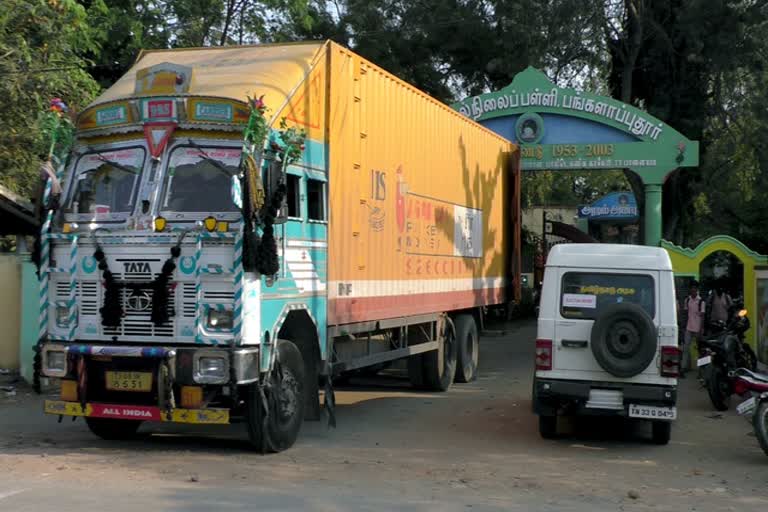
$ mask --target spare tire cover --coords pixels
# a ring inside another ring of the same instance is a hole
[[[654,359],[657,349],[657,331],[650,316],[638,305],[627,303],[609,305],[605,308],[594,322],[591,332],[591,350],[599,365],[607,372],[617,377],[626,378],[632,377],[643,372]]]

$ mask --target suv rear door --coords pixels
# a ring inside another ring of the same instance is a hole
[[[658,281],[659,283],[659,271],[606,270],[559,268],[559,276],[560,284],[557,310],[555,314],[555,333],[553,343],[553,377],[557,377],[556,373],[562,371],[564,378],[574,378],[578,380],[626,380],[611,375],[600,367],[590,348],[591,332],[594,321],[606,306],[617,303],[633,303],[642,307],[654,321],[658,329],[660,305]],[[643,381],[642,374],[648,374],[658,376],[657,364],[651,363],[641,375],[634,377],[633,381]]]

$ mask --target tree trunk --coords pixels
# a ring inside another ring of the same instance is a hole
[[[224,46],[227,41],[227,38],[231,22],[234,14],[235,8],[235,0],[228,0],[226,7],[226,12],[225,19],[220,40],[220,46]]]
[[[633,77],[643,39],[643,28],[641,18],[643,0],[625,0],[626,26],[628,33],[626,50],[624,56],[622,69],[620,98],[622,102],[631,104],[633,99],[632,91]],[[640,218],[639,239],[645,243],[645,226],[644,222],[645,210],[645,192],[643,180],[634,172],[624,168],[623,172],[636,198]]]

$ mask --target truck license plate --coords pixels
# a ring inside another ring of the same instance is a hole
[[[637,418],[657,420],[675,420],[677,415],[676,407],[662,407],[631,404],[629,406],[629,417],[633,418]]]
[[[109,390],[118,391],[141,392],[147,392],[152,390],[152,373],[146,372],[133,372],[105,371],[106,388]]]
[[[700,367],[710,364],[711,364],[712,360],[712,358],[709,354],[708,356],[702,357],[697,360],[697,366]]]

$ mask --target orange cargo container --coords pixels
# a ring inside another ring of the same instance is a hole
[[[354,53],[334,43],[327,43],[317,55],[312,73],[286,107],[290,120],[312,115],[313,123],[299,123],[303,126],[314,125],[317,138],[322,119],[328,148],[329,186],[328,326],[438,312],[445,312],[501,303],[518,295],[515,262],[519,260],[519,173],[515,169],[518,147]],[[327,95],[325,105],[320,104],[321,90]]]

